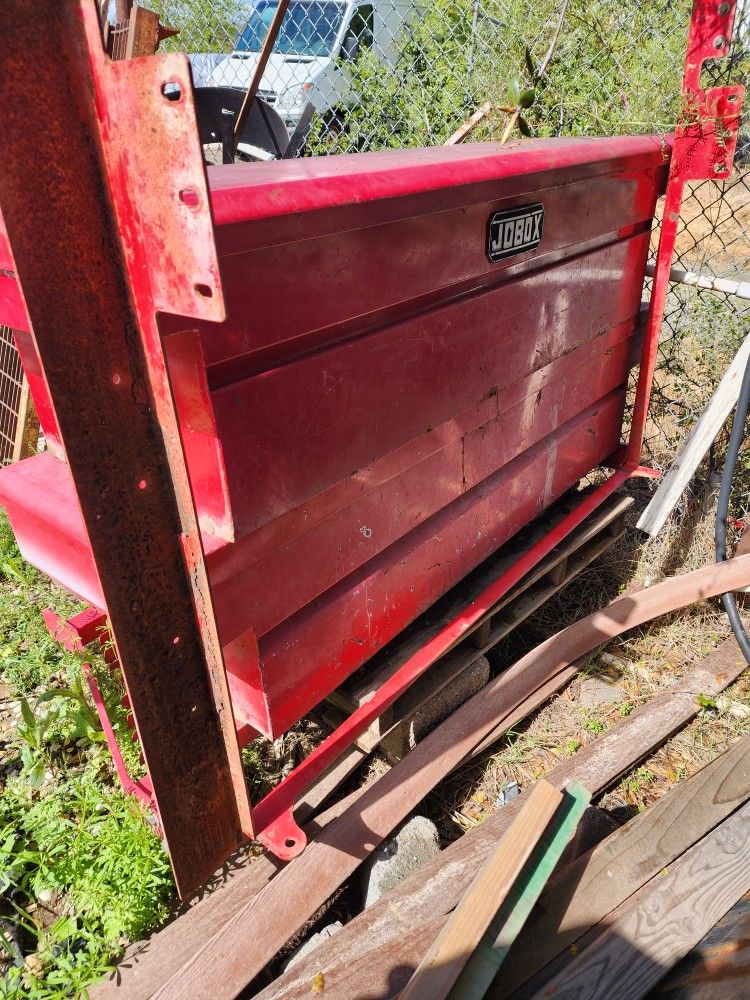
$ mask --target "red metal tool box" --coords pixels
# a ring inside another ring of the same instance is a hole
[[[548,140],[343,156],[203,169],[187,62],[179,54],[113,62],[105,55],[95,3],[45,4],[45,17],[32,27],[21,3],[0,10],[0,48],[15,53],[0,81],[0,122],[4,137],[0,185],[0,321],[14,328],[47,443],[46,452],[0,471],[0,498],[27,559],[92,606],[91,612],[52,627],[67,642],[86,645],[107,620],[149,775],[130,780],[100,700],[102,722],[124,784],[156,808],[182,896],[197,888],[246,837],[256,836],[281,858],[294,857],[306,843],[292,813],[299,796],[351,742],[556,544],[632,474],[650,474],[639,461],[683,183],[690,178],[729,176],[743,88],[699,86],[702,63],[727,51],[734,7],[696,2],[683,93],[689,115],[673,137]],[[292,725],[449,589],[587,473],[606,462],[614,473],[414,654],[293,772],[251,810],[238,747],[260,733],[274,737]],[[645,336],[638,321],[652,223],[658,197],[667,191]],[[629,371],[640,362],[628,443],[621,443]],[[35,87],[30,92],[24,54],[34,49]],[[43,107],[47,129],[32,132],[26,125]]]
[[[645,138],[536,141],[512,147],[485,145],[210,168],[209,183],[227,312],[221,325],[163,317],[161,327],[206,556],[237,723],[275,737],[282,733],[474,566],[619,447],[628,372],[638,356],[637,324],[652,217],[666,178],[667,149],[661,139]],[[0,495],[24,554],[35,565],[99,609],[106,610],[71,479],[28,331],[17,334],[50,451],[0,471]]]

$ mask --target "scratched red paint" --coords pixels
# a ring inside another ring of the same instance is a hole
[[[134,199],[145,199],[154,216],[145,249],[166,286],[144,275],[159,323],[202,540],[237,725],[243,739],[256,729],[274,737],[291,725],[499,545],[619,447],[628,372],[639,355],[638,319],[650,229],[657,198],[665,189],[672,139],[645,137],[527,142],[503,147],[491,144],[223,167],[208,171],[220,283],[205,211],[186,216],[186,255],[163,267],[160,220],[166,194],[146,177],[136,192],[120,191],[117,205],[125,239],[140,245],[144,235],[131,229]],[[0,495],[27,558],[99,609],[105,606],[69,473],[58,451],[0,471]],[[486,255],[488,222],[492,213],[538,203],[545,205],[544,228],[540,246],[493,264]],[[627,465],[607,489],[636,469],[671,245],[667,239],[659,262]],[[46,434],[55,443],[58,430],[31,336],[22,330],[19,341]],[[713,177],[725,169],[705,142],[685,129],[677,133],[682,177],[709,166]],[[11,277],[0,284],[0,319],[19,316]],[[713,113],[736,110],[736,88],[706,101]],[[261,827],[280,818],[288,789],[260,811]],[[728,30],[729,19],[708,12],[692,32]],[[127,172],[129,153],[113,129],[113,155]],[[197,287],[211,289],[203,314],[194,311]],[[155,358],[161,348],[149,326],[146,348]],[[170,178],[170,189],[183,190],[191,179]],[[191,303],[191,319],[179,317],[179,302]],[[307,770],[312,775],[330,747]],[[426,652],[414,670],[429,666]]]

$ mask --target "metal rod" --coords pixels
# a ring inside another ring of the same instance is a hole
[[[234,126],[234,133],[235,139],[240,136],[245,124],[258,91],[266,66],[280,29],[289,4],[289,0],[279,0],[273,19],[270,25],[259,56],[256,68],[250,82]]]
[[[738,281],[713,277],[696,272],[673,267],[669,272],[669,281],[673,283],[690,285],[735,296],[745,300],[750,300],[750,281]],[[646,270],[648,276],[653,277],[655,273],[655,264],[648,264]]]

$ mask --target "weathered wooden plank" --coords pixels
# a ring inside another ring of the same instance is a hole
[[[744,556],[673,578],[638,593],[619,597],[607,607],[563,630],[526,655],[420,742],[408,756],[368,789],[354,808],[330,826],[202,948],[158,996],[167,997],[234,997],[269,961],[382,840],[398,825],[432,788],[460,762],[507,713],[511,712],[531,693],[604,641],[660,615],[694,602],[750,583],[750,556]],[[223,981],[217,984],[214,970],[217,964],[223,969]],[[648,741],[647,734],[640,734],[642,744]]]
[[[231,920],[216,922],[214,936],[192,941],[190,962],[162,980],[161,996],[205,995],[198,990],[216,986],[212,971],[227,951],[227,977],[222,994],[211,992],[212,997],[235,995],[255,974],[255,968],[232,966],[232,956],[251,955],[250,966],[262,968],[298,925],[299,915],[313,905],[313,911],[356,867],[360,860],[412,809],[437,779],[456,765],[455,745],[461,742],[461,759],[471,753],[481,741],[476,728],[482,718],[492,718],[487,729],[493,729],[502,717],[510,727],[542,701],[573,675],[570,665],[535,686],[526,658],[487,688],[431,734],[384,778],[349,801],[357,804],[281,873],[284,877],[281,903],[277,911],[278,897],[262,899],[263,892],[237,906]],[[740,674],[744,663],[735,644],[725,644],[687,677],[680,687],[646,705],[616,727],[615,746],[609,733],[554,771],[560,784],[575,776],[595,792],[603,788],[696,713],[695,693],[716,694]],[[460,864],[424,873],[427,882],[416,887],[398,904],[404,907],[407,929],[409,921],[424,922],[424,913],[440,913],[444,897],[456,902],[467,873],[475,870],[488,848],[487,835],[505,828],[495,826],[513,817],[513,805],[450,848],[459,851]],[[676,600],[686,600],[737,585],[747,572],[747,556],[744,563],[736,559],[682,578],[668,583]],[[377,917],[382,913],[377,904],[351,924],[368,919],[367,939],[388,948],[394,928],[390,914],[376,933]],[[639,594],[621,597],[615,603],[622,611],[623,602],[642,609],[644,595],[648,595],[650,608],[663,606],[663,584]],[[599,615],[592,616],[593,632],[589,639],[599,645],[604,638]],[[516,708],[512,708],[508,685],[523,674]],[[347,940],[349,927],[336,936],[337,950]],[[726,579],[727,569],[734,567],[731,585]],[[302,996],[308,995],[309,983],[305,981]]]
[[[375,838],[370,838],[367,834],[367,823],[372,822],[368,816],[363,817],[361,800],[368,796],[377,816],[377,795],[371,795],[374,784],[357,790],[340,802],[336,803],[321,816],[314,820],[305,828],[310,837],[313,829],[324,832],[335,817],[346,817],[348,824],[354,824],[361,830],[364,841],[360,856],[355,859],[347,858],[344,862],[351,872],[375,846]],[[161,977],[158,990],[148,994],[162,998],[178,998],[184,995],[183,991],[189,989],[191,996],[219,997],[236,995],[245,984],[238,981],[242,976],[222,984],[222,989],[227,991],[214,993],[208,983],[202,984],[208,992],[202,993],[190,987],[192,972],[187,966],[191,964],[193,955],[207,947],[207,938],[194,935],[190,935],[191,945],[185,964],[175,968],[175,963],[170,963],[172,974]],[[532,693],[518,704],[516,708],[505,716],[506,727],[511,728],[541,705],[563,684],[572,677],[575,671],[571,668],[557,675],[555,679]],[[394,828],[400,820],[394,817],[398,814],[402,818],[410,811],[395,800],[393,816],[388,814],[388,803],[393,801],[389,794],[393,789],[383,789],[380,783],[382,778],[377,783],[386,799],[386,804],[381,814],[389,831]],[[230,921],[224,920],[221,925],[217,923],[215,936],[221,940],[222,946],[232,951],[230,943],[231,931],[227,928]],[[308,889],[308,881],[313,884],[319,872],[315,866],[305,873],[301,873],[299,867],[292,870]],[[238,914],[241,908],[248,909],[260,890],[247,895],[236,908],[233,917]],[[179,946],[183,956],[188,951],[185,940]],[[206,954],[200,955],[201,965],[210,961]],[[128,1000],[135,1000],[128,991],[117,996],[127,996]],[[345,854],[350,849],[334,847],[334,853],[340,850]],[[97,993],[92,1000],[104,1000],[104,996]],[[295,889],[293,883],[288,891],[294,895]],[[289,898],[288,903],[293,907],[293,899]],[[404,759],[411,759],[414,752]],[[396,813],[397,807],[403,811]]]
[[[600,844],[569,865],[549,882],[505,970],[487,994],[495,1000],[502,1000],[542,969],[557,955],[568,950],[584,933],[631,896],[638,887],[668,866],[697,840],[728,816],[750,797],[750,737],[745,737],[727,752],[667,793],[647,811],[638,815]]]
[[[429,947],[412,977],[401,994],[401,1000],[445,1000],[467,962],[510,892],[522,869],[563,801],[562,793],[543,779],[537,784],[473,881],[439,934]]]
[[[708,933],[694,949],[672,969],[666,978],[655,987],[650,996],[651,1000],[716,1000],[719,983],[721,1000],[746,1000],[750,993],[750,894],[746,894]]]
[[[295,817],[299,823],[303,824],[314,815],[319,809],[336,791],[346,780],[350,778],[368,755],[356,745],[349,748],[305,793],[303,797],[295,807]]]
[[[653,497],[636,525],[652,537],[658,534],[688,485],[698,466],[725,422],[738,397],[743,376],[750,353],[750,335],[743,342],[720,382],[708,405],[699,418],[679,454],[662,479]]]
[[[693,846],[662,875],[657,875],[632,908],[604,930],[601,936],[538,993],[537,998],[564,997],[569,1000],[637,1000],[647,995],[677,961],[689,952],[750,888],[750,802],[746,804]]]
[[[331,942],[326,942],[260,994],[256,1000],[307,1000],[311,978],[319,970],[325,974],[327,1000],[348,1000],[355,995],[371,995],[383,1000],[396,996],[423,955],[428,941],[434,937],[497,839],[509,825],[520,808],[520,800],[515,800],[446,849],[443,853],[350,922]],[[746,665],[734,639],[727,641],[689,672],[675,688],[657,697],[580,750],[574,757],[559,764],[546,778],[560,788],[573,778],[589,788],[594,796],[601,793],[699,712],[697,694],[716,695],[740,676]]]
[[[500,967],[525,924],[539,897],[572,837],[591,799],[590,793],[577,782],[570,782],[563,791],[563,802],[510,893],[507,902],[502,906],[463,970],[450,995],[451,1000],[482,1000]]]

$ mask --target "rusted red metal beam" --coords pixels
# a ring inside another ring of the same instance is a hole
[[[205,207],[207,195],[191,103],[189,74],[185,57],[171,55],[122,64],[105,61],[94,1],[12,0],[0,13],[0,126],[3,136],[0,204],[22,290],[92,548],[178,887],[183,895],[199,886],[251,831],[249,807],[193,505],[156,320],[157,309],[205,319],[222,319],[223,305],[207,207],[204,218],[178,196],[188,188]],[[158,252],[161,268],[144,267],[145,248]],[[167,84],[180,99],[168,100]],[[44,128],[29,128],[29,122],[44,122]]]

